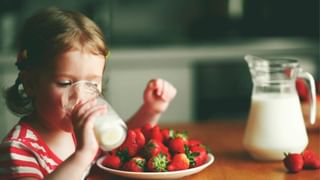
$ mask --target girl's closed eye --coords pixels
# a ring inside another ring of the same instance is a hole
[[[92,84],[96,87],[100,86],[99,85],[99,83],[94,81],[91,81]]]
[[[72,83],[72,81],[70,80],[60,80],[62,81],[58,81],[57,84],[59,87],[66,87],[71,85]]]

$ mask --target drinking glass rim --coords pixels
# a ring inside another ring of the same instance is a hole
[[[101,93],[97,87],[92,81],[84,80],[81,80],[77,81],[73,83],[67,87],[65,89],[62,95],[62,107],[67,108],[65,109],[69,109],[71,108],[67,105],[69,101],[68,97],[69,99],[70,90],[71,88],[82,84],[90,88],[90,92],[94,93],[96,95],[94,96],[99,96]]]

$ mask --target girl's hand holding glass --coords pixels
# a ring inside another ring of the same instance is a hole
[[[89,81],[78,81],[67,88],[62,98],[63,105],[69,113],[72,120],[75,131],[79,138],[83,140],[82,142],[77,142],[79,143],[77,148],[89,148],[90,150],[89,144],[93,145],[92,149],[96,148],[96,141],[103,151],[109,151],[121,145],[124,140],[125,140],[127,127],[124,122],[102,96],[97,86],[93,83]],[[95,139],[91,138],[95,136]]]
[[[74,131],[77,141],[77,151],[85,153],[92,161],[94,158],[99,148],[99,144],[95,136],[94,131],[94,117],[102,115],[102,114],[107,112],[107,106],[102,104],[103,105],[96,105],[96,99],[91,99],[87,101],[81,101],[75,105],[75,106],[72,110],[69,115],[73,125]]]

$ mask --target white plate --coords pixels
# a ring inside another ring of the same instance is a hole
[[[133,172],[127,171],[117,170],[103,166],[102,163],[104,157],[99,158],[97,161],[97,166],[106,171],[113,174],[125,177],[141,179],[176,179],[191,175],[197,173],[201,171],[213,163],[214,159],[214,157],[212,154],[208,154],[208,159],[206,163],[200,166],[184,170],[177,171],[163,172]]]

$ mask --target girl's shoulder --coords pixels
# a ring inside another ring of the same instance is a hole
[[[19,149],[24,149],[24,150],[32,152],[34,154],[40,155],[40,156],[49,154],[48,153],[48,146],[35,129],[32,128],[28,123],[21,120],[11,129],[11,130],[6,137],[2,142],[1,145],[2,148],[5,147],[12,149],[18,148]]]
[[[34,142],[41,141],[41,137],[39,135],[36,130],[35,130],[27,123],[22,120],[20,120],[10,131],[3,141],[4,142],[10,142],[14,141],[23,142]]]
[[[47,174],[51,172],[62,162],[50,149],[35,129],[32,128],[28,123],[23,121],[19,121],[12,129],[8,134],[6,138],[4,139],[0,145],[0,172],[2,167],[1,166],[2,160],[12,165],[19,161],[19,169],[21,165],[27,165],[27,168],[31,168],[28,166],[31,164],[33,169],[39,169],[42,174]]]
[[[39,140],[37,136],[32,129],[26,124],[20,122],[14,126],[7,136],[0,145],[0,179],[4,178],[7,179],[23,177],[26,175],[32,177],[39,179],[43,179],[44,175],[49,173],[50,168],[44,163],[44,159],[40,156],[43,145],[39,144]]]
[[[53,157],[58,161],[60,161],[52,152],[45,141],[42,138],[38,132],[24,120],[20,120],[11,130],[3,141],[1,145],[6,144],[10,146],[14,146],[19,145],[17,146],[23,147],[34,153],[39,155],[40,156],[48,156],[48,155]]]

